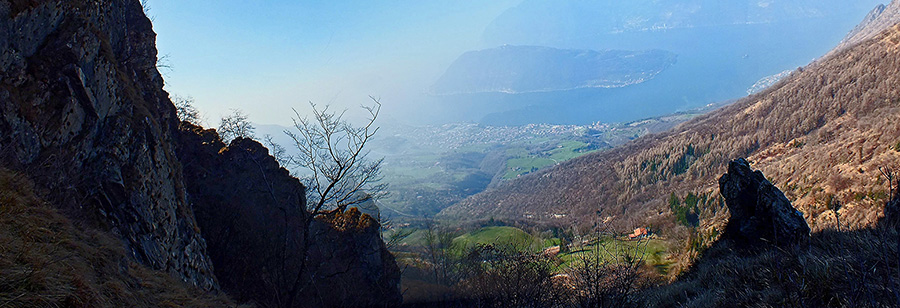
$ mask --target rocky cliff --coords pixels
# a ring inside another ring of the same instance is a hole
[[[296,304],[304,306],[387,306],[399,304],[399,270],[379,237],[377,223],[354,228],[339,228],[327,221],[317,221],[310,229],[305,210],[305,187],[277,164],[264,147],[252,140],[239,140],[226,147],[215,132],[179,123],[156,66],[155,34],[138,0],[116,1],[0,0],[0,167],[11,169],[33,180],[37,194],[77,224],[108,231],[122,240],[127,255],[133,260],[208,291],[223,290],[237,299],[268,305],[284,298],[296,276],[297,261],[303,259],[301,246],[306,230],[315,230],[308,246],[310,269],[303,281],[311,281]],[[365,215],[348,215],[365,222]]]
[[[199,233],[191,209],[186,202],[180,165],[175,155],[172,138],[176,125],[174,107],[162,89],[163,81],[156,67],[155,34],[138,1],[0,1],[0,161],[3,165],[27,174],[34,179],[39,190],[50,203],[59,205],[69,215],[109,229],[123,239],[131,257],[152,268],[170,272],[190,283],[208,289],[217,288],[205,242]]]
[[[225,291],[240,301],[257,301],[264,297],[274,299],[279,297],[272,291],[285,292],[284,286],[291,277],[285,272],[293,272],[300,257],[294,253],[302,237],[305,197],[305,188],[274,161],[260,144],[248,139],[237,139],[230,148],[222,142],[215,130],[206,130],[184,122],[178,138],[178,155],[183,165],[189,202],[194,210],[201,231],[209,246],[209,254],[216,267],[215,273]]]
[[[351,212],[324,220],[307,220],[305,187],[276,162],[265,147],[253,140],[238,138],[226,147],[214,130],[205,130],[184,121],[178,139],[178,155],[183,165],[189,201],[194,209],[203,237],[209,242],[209,252],[223,289],[242,302],[249,301],[265,306],[282,306],[296,278],[306,249],[309,258],[301,298],[304,305],[341,307],[388,306],[400,304],[399,270],[380,238],[376,221]],[[312,232],[309,247],[303,247],[306,231]]]

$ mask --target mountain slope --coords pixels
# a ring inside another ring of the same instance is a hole
[[[211,294],[192,286],[164,272],[151,270],[129,259],[121,242],[110,234],[75,223],[36,195],[33,183],[23,174],[0,168],[0,253],[0,302],[4,307],[235,307],[223,294]]]
[[[896,146],[900,140],[900,46],[900,28],[895,26],[872,39],[794,73],[789,78],[760,93],[686,123],[669,132],[646,137],[614,150],[573,160],[554,168],[525,177],[472,197],[444,211],[442,215],[453,217],[498,217],[556,222],[591,223],[599,207],[623,229],[648,223],[658,226],[672,224],[673,212],[667,205],[669,197],[691,193],[701,196],[700,211],[703,217],[721,214],[714,183],[730,159],[746,156],[795,202],[815,230],[835,221],[825,210],[825,200],[842,202],[841,221],[854,226],[873,222],[886,198],[887,187],[879,181],[879,167],[895,166],[900,159]]]
[[[888,5],[879,5],[865,17],[862,23],[852,30],[835,50],[841,50],[847,47],[860,43],[877,35],[882,31],[900,20],[900,1],[894,0]]]

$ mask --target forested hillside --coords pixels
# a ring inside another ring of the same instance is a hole
[[[880,168],[894,168],[900,157],[900,86],[898,47],[900,43],[900,27],[894,26],[872,39],[799,70],[767,90],[688,122],[669,132],[648,136],[614,150],[578,158],[551,169],[530,175],[467,199],[443,212],[446,217],[502,217],[513,220],[529,218],[552,223],[589,223],[598,209],[624,229],[646,224],[661,225],[672,224],[676,215],[699,214],[701,224],[721,222],[721,205],[715,192],[716,180],[731,158],[746,157],[780,187],[804,214],[814,230],[837,222],[827,210],[828,204],[843,204],[839,211],[841,224],[854,227],[873,223],[887,198],[888,186],[882,182]],[[692,208],[684,209],[677,206],[689,194],[696,197]]]

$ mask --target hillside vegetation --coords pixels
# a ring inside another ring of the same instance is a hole
[[[897,233],[895,227],[879,227],[841,232],[830,230],[813,234],[808,244],[786,249],[779,249],[771,246],[753,250],[740,247],[728,241],[720,241],[707,251],[689,271],[673,283],[643,290],[636,294],[633,306],[638,307],[896,307],[899,302],[897,245]]]
[[[151,270],[126,258],[122,243],[110,234],[85,228],[74,224],[36,196],[32,183],[21,174],[0,168],[0,250],[0,307],[220,307],[235,306],[225,296],[209,293],[188,285],[165,272]]]
[[[673,209],[668,206],[667,198],[673,195],[684,196],[690,193],[703,197],[697,208],[703,226],[725,221],[714,189],[729,160],[738,157],[747,157],[786,193],[815,229],[834,225],[837,221],[827,209],[826,202],[842,204],[840,222],[853,227],[874,223],[887,197],[888,186],[881,183],[879,167],[895,167],[900,158],[900,77],[896,73],[900,68],[900,27],[895,26],[868,41],[799,70],[767,90],[688,122],[669,132],[648,136],[614,150],[583,156],[550,169],[531,174],[469,198],[442,212],[445,217],[501,217],[515,220],[527,217],[555,223],[587,223],[579,220],[601,208],[623,229],[646,224],[664,226],[673,224]]]

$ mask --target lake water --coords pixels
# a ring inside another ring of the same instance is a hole
[[[515,125],[531,123],[584,124],[595,122],[617,122],[628,121],[701,107],[714,102],[719,102],[746,96],[746,90],[761,78],[805,65],[828,52],[855,26],[856,21],[832,18],[782,22],[769,24],[750,24],[713,27],[664,30],[633,33],[595,35],[578,40],[578,44],[551,47],[598,50],[609,49],[641,50],[652,49],[668,50],[678,54],[677,63],[647,82],[622,88],[608,89],[583,89],[555,92],[516,94],[491,93],[425,97],[424,103],[439,110],[421,120],[444,122],[473,121],[495,125]]]

